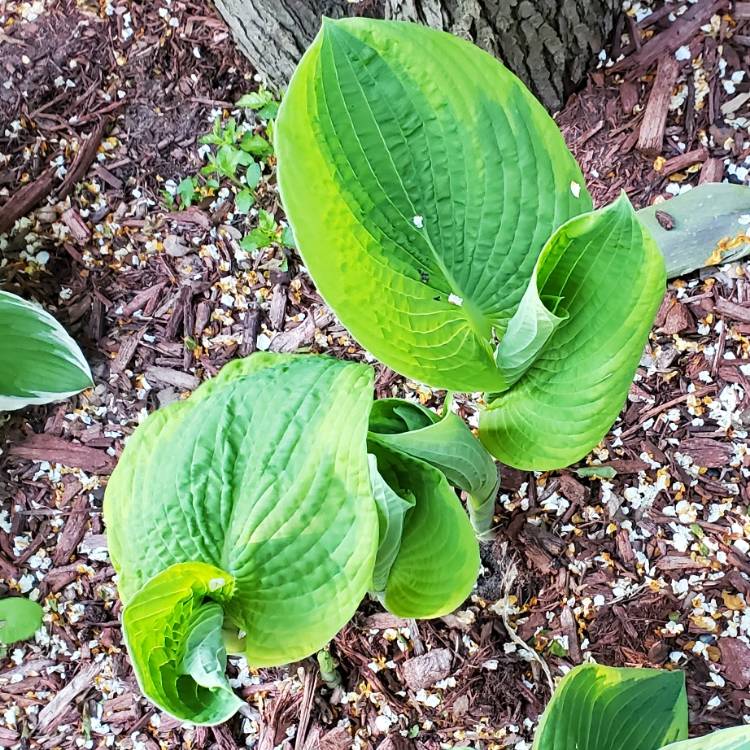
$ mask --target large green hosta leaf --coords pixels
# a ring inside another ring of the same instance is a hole
[[[9,293],[0,291],[0,411],[17,409],[31,404],[43,404],[67,398],[92,385],[90,369],[76,343],[55,319],[40,307]]]
[[[322,647],[350,617],[367,590],[376,591],[391,611],[404,616],[439,616],[452,610],[469,595],[479,566],[478,546],[470,522],[448,480],[484,499],[497,476],[493,463],[466,427],[395,399],[372,409],[373,370],[366,366],[322,357],[260,354],[230,364],[187,399],[152,414],[131,437],[106,490],[104,508],[110,551],[124,604],[123,629],[137,678],[146,696],[176,717],[203,725],[223,721],[240,706],[224,675],[227,650],[244,654],[253,666],[273,665],[301,659]],[[440,439],[453,441],[456,455],[438,443]]]
[[[366,439],[373,376],[369,367],[318,357],[278,357],[262,354],[228,364],[216,379],[198,389],[190,399],[156,412],[134,433],[109,483],[104,503],[109,545],[125,607],[124,623],[129,645],[137,645],[141,636],[128,614],[131,603],[143,611],[143,628],[148,626],[148,607],[141,606],[143,597],[164,610],[156,638],[168,639],[160,648],[180,652],[189,633],[190,615],[202,605],[206,592],[195,583],[192,594],[169,590],[173,579],[167,575],[163,596],[176,596],[175,605],[153,592],[153,578],[177,563],[201,563],[219,569],[214,577],[234,579],[233,593],[223,601],[228,622],[246,634],[245,653],[250,663],[260,666],[290,662],[320,649],[349,619],[370,585],[377,543],[377,515],[370,491]],[[170,656],[136,652],[133,658],[145,693],[160,703],[143,676],[180,701],[191,678],[183,675],[175,693],[172,683],[177,668]],[[187,718],[195,704],[187,701],[181,709],[172,701],[167,710]],[[221,720],[221,712],[210,720],[204,713],[193,721]]]
[[[663,670],[616,668],[587,664],[575,668],[564,677],[556,689],[540,721],[532,750],[657,750],[666,744],[687,737],[687,705],[683,673]]]
[[[574,218],[557,230],[547,243],[537,264],[532,305],[538,297],[559,319],[531,365],[511,389],[495,397],[480,417],[480,439],[495,457],[518,468],[542,470],[568,465],[581,458],[603,437],[616,418],[624,402],[664,290],[665,278],[664,261],[653,239],[642,228],[625,195],[607,208]]]
[[[515,76],[485,52],[461,39],[417,25],[360,18],[325,23],[295,72],[279,114],[276,132],[280,189],[300,252],[323,297],[362,344],[393,369],[434,386],[463,391],[500,390],[508,386],[507,374],[494,363],[495,335],[504,333],[528,286],[538,255],[552,231],[571,217],[592,208],[583,179],[554,122]]]
[[[750,726],[740,726],[717,731],[705,736],[670,744],[664,747],[663,750],[750,750]]]

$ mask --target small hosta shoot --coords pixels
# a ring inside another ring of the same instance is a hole
[[[17,409],[34,404],[42,404],[65,399],[93,385],[89,367],[77,344],[54,318],[40,307],[13,294],[0,291],[0,411]]]
[[[674,750],[750,750],[750,726],[720,730],[703,737],[688,740],[688,708],[683,673],[679,671],[607,667],[595,664],[586,664],[573,669],[561,680],[540,720],[532,750]]]
[[[487,529],[497,489],[497,470],[491,458],[456,414],[439,417],[421,406],[393,399],[373,403],[374,372],[369,366],[322,357],[260,353],[230,363],[186,400],[154,412],[133,434],[107,487],[104,504],[109,546],[123,604],[123,632],[141,689],[154,703],[178,718],[203,725],[225,721],[240,705],[224,674],[227,652],[243,653],[252,667],[280,665],[317,653],[351,617],[368,590],[398,617],[437,617],[453,610],[471,593],[480,563],[475,531],[453,487],[466,491],[472,517],[481,529]]]
[[[394,370],[435,387],[487,393],[488,405],[480,420],[480,437],[493,454],[508,464],[527,469],[553,469],[579,460],[605,435],[622,406],[665,288],[664,258],[623,194],[613,205],[594,211],[580,171],[553,121],[520,81],[494,58],[464,40],[419,25],[360,18],[326,22],[296,70],[280,109],[276,129],[279,181],[283,200],[302,257],[323,297],[362,345]]]

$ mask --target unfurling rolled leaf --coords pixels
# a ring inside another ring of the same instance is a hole
[[[495,503],[500,481],[495,463],[459,417],[449,411],[442,417],[416,404],[394,399],[382,399],[374,403],[370,418],[369,443],[376,443],[426,462],[443,473],[450,484],[468,493],[468,507],[474,528],[480,537],[487,534],[491,526]]]
[[[405,514],[400,548],[390,568],[382,600],[388,610],[401,617],[422,618],[436,617],[450,613],[466,599],[476,580],[480,564],[478,547],[470,521],[444,475],[428,463],[376,443],[371,443],[370,448],[377,458],[378,471],[395,493],[402,497],[413,498],[413,507]]]
[[[557,230],[547,243],[537,263],[536,284],[538,295],[561,319],[531,365],[511,389],[495,397],[480,417],[480,439],[495,457],[518,468],[544,470],[571,464],[584,456],[605,435],[623,405],[663,293],[665,281],[664,261],[654,241],[641,227],[624,193],[616,202],[606,208],[574,218]]]
[[[40,307],[9,293],[0,291],[0,411],[18,409],[29,405],[42,404],[65,399],[92,385],[91,371],[77,344],[54,318]]]
[[[707,183],[694,188],[667,201],[641,209],[636,213],[639,219],[652,235],[664,256],[668,278],[676,277],[706,266],[712,266],[738,260],[750,253],[750,186],[725,183]]]
[[[222,638],[223,606],[229,602],[235,587],[233,577],[214,566],[199,562],[182,562],[170,566],[149,580],[128,603],[123,614],[123,631],[138,682],[143,692],[162,709],[180,719],[203,724],[215,724],[225,721],[235,713],[242,702],[233,692],[225,675],[226,653]]]
[[[750,726],[740,726],[716,731],[705,736],[670,744],[664,747],[663,750],[750,750]]]
[[[325,23],[297,69],[281,106],[276,131],[280,189],[300,252],[320,292],[361,344],[396,371],[431,385],[459,391],[500,390],[508,383],[494,361],[495,335],[504,333],[526,290],[539,253],[551,233],[567,219],[592,208],[583,177],[551,118],[514,75],[487,53],[459,38],[418,25],[358,18]]]
[[[586,664],[572,669],[560,682],[543,714],[536,732],[532,750],[657,750],[667,743],[687,738],[687,704],[683,672],[646,669],[615,668],[592,664]]]
[[[376,412],[371,419],[373,371],[367,366],[320,357],[259,353],[228,365],[184,402],[175,403],[151,415],[132,436],[108,485],[104,507],[111,556],[119,578],[125,638],[142,691],[160,707],[181,719],[202,724],[218,723],[232,715],[240,704],[224,676],[226,653],[242,653],[253,667],[288,663],[316,652],[344,625],[368,590],[381,593],[387,607],[404,616],[437,616],[451,611],[469,595],[479,569],[478,547],[471,524],[445,474],[425,461],[379,443],[367,427],[386,428]],[[405,414],[397,429],[419,432],[437,427],[430,412],[394,403],[391,415]],[[464,428],[477,453],[492,465],[478,441]]]

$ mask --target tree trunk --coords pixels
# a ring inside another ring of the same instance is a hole
[[[286,85],[298,60],[317,32],[322,15],[337,18],[348,15],[360,15],[416,21],[445,30],[470,40],[500,59],[524,81],[550,111],[558,111],[565,100],[584,80],[611,34],[621,0],[358,0],[215,0],[218,9],[233,31],[240,48],[269,85],[277,89]]]

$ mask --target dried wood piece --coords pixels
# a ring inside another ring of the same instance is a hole
[[[750,2],[735,2],[733,11],[732,15],[736,21],[750,20]]]
[[[122,317],[126,318],[130,317],[139,310],[145,311],[149,302],[155,302],[155,299],[166,284],[166,282],[160,282],[136,294],[131,301],[123,308]]]
[[[715,304],[714,310],[719,313],[726,316],[731,319],[745,323],[750,323],[750,308],[730,301],[720,297]]]
[[[666,312],[663,324],[657,329],[661,332],[672,335],[694,327],[694,319],[687,306],[672,298],[671,303]]]
[[[0,727],[0,748],[11,748],[19,746],[20,736],[18,733],[12,730]]]
[[[723,637],[719,639],[719,646],[721,653],[721,658],[722,664],[725,668],[725,675],[737,688],[744,690],[750,687],[750,646],[736,638]]]
[[[112,373],[118,374],[124,371],[128,366],[135,352],[146,329],[144,328],[132,334],[121,340],[118,352],[110,367]]]
[[[55,726],[67,711],[77,696],[92,686],[94,679],[102,669],[102,664],[90,663],[80,669],[80,670],[40,712],[38,727],[42,732],[46,732]]]
[[[408,688],[414,691],[432,686],[436,682],[446,678],[450,674],[452,659],[451,652],[447,649],[442,648],[433,650],[426,654],[408,659],[402,665],[404,680]]]
[[[243,324],[243,335],[242,342],[240,346],[240,356],[246,356],[256,351],[257,347],[257,342],[260,326],[260,313],[256,306],[245,312]]]
[[[709,157],[708,151],[705,147],[701,147],[679,155],[666,161],[659,172],[664,176],[668,176],[699,163],[704,163]]]
[[[11,445],[8,451],[10,455],[33,461],[46,461],[52,463],[58,463],[68,467],[79,468],[85,471],[97,474],[110,474],[114,466],[114,459],[104,451],[72,443],[58,437],[44,434],[34,434],[21,442]]]
[[[724,174],[724,165],[723,160],[716,158],[708,158],[703,164],[699,177],[699,184],[721,182]]]
[[[676,82],[679,71],[679,64],[671,55],[661,59],[641,124],[637,145],[638,150],[649,156],[658,156],[662,150],[667,115],[673,88]]]
[[[568,653],[571,660],[574,664],[580,664],[582,661],[582,654],[579,643],[577,623],[573,612],[569,606],[564,606],[561,612],[560,619],[563,632],[567,637],[568,641]]]
[[[287,286],[280,284],[276,284],[273,289],[272,293],[272,297],[269,310],[269,320],[273,329],[279,331],[283,329],[284,322],[287,303]]]
[[[380,612],[372,615],[366,618],[365,623],[366,628],[378,629],[399,628],[408,627],[408,620],[398,617],[387,612]]]
[[[94,160],[105,131],[109,123],[109,118],[103,118],[86,138],[80,146],[77,153],[60,186],[56,191],[58,199],[62,200],[70,193],[77,183],[84,177]]]
[[[679,447],[679,452],[690,456],[695,464],[700,467],[711,468],[719,468],[728,466],[730,460],[733,452],[731,444],[721,442],[710,438],[695,437],[693,438],[686,438],[681,441]]]
[[[87,242],[91,236],[91,230],[75,208],[70,208],[62,213],[62,219],[70,231],[73,238],[80,244]]]
[[[156,366],[151,366],[146,368],[145,373],[147,379],[162,385],[170,385],[183,390],[195,390],[200,384],[199,378],[194,375],[171,368]]]
[[[54,180],[55,168],[50,168],[32,182],[24,186],[12,195],[0,209],[0,235],[9,232],[14,225],[16,220],[27,214],[47,197],[52,191]]]
[[[333,314],[328,309],[318,309],[313,314],[309,314],[303,322],[295,328],[281,333],[273,338],[269,347],[271,351],[289,353],[297,351],[302,346],[311,344],[314,339],[316,329],[320,329],[329,325],[333,320]]]
[[[627,114],[631,114],[635,106],[638,104],[639,100],[638,88],[635,83],[629,81],[625,81],[620,85],[619,94],[623,110]]]
[[[663,556],[656,561],[656,566],[661,570],[666,572],[673,571],[678,571],[699,569],[711,567],[709,562],[699,562],[690,558],[689,556],[682,554],[670,554]]]
[[[710,19],[714,15],[728,8],[729,0],[701,0],[693,5],[667,29],[654,36],[635,53],[616,63],[608,70],[613,73],[632,69],[632,75],[638,75],[646,70],[658,60],[673,59],[673,53],[681,46],[688,43]]]
[[[76,548],[83,538],[89,521],[89,507],[87,494],[79,494],[74,502],[70,514],[67,519],[63,530],[59,537],[52,559],[55,567],[69,563],[69,557]]]

